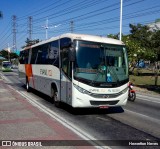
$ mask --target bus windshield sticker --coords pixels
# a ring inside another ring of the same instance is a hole
[[[82,68],[78,68],[75,70],[79,73],[97,73],[97,69],[92,69]]]
[[[81,42],[80,46],[82,47],[95,48],[100,48],[100,46],[99,45],[91,44],[82,44]]]

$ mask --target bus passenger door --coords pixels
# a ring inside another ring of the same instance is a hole
[[[61,73],[61,101],[65,102],[66,103],[71,104],[71,90],[72,92],[71,87],[71,82],[66,75],[67,74],[64,74],[63,70]]]
[[[66,58],[66,62],[64,58],[62,62],[61,75],[61,101],[62,101],[71,105],[72,90],[71,75],[72,71],[71,70],[72,66],[71,68],[71,62],[69,62]]]
[[[71,105],[71,93],[72,95],[71,90],[72,92],[71,85],[71,62],[69,60],[69,51],[71,44],[71,39],[69,38],[63,38],[61,39],[60,40],[60,47],[61,63],[61,91],[60,90],[61,97],[61,101],[62,101]]]

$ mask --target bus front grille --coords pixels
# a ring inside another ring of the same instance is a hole
[[[121,95],[121,91],[120,93],[114,94],[93,94],[93,93],[89,95],[95,98],[115,98]]]
[[[90,101],[90,104],[93,105],[116,105],[119,101],[120,100],[116,100],[114,101]]]

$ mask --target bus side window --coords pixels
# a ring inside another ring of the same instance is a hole
[[[67,75],[68,67],[68,61],[69,63],[68,56],[68,50],[69,49],[65,48],[62,50],[61,51],[62,62],[61,60],[62,64],[62,68],[63,70]]]
[[[39,49],[41,52],[41,54],[39,53],[40,64],[48,64],[47,61],[47,57],[48,51],[47,50],[50,45],[49,42],[48,44],[42,45],[41,50]]]
[[[66,75],[70,78],[71,78],[71,65],[69,61],[69,49],[71,45],[71,39],[69,38],[63,38],[60,40],[61,54],[61,65],[62,69]]]
[[[36,55],[35,63],[37,64],[41,64],[42,62],[42,50],[43,49],[39,48],[36,54]]]
[[[48,62],[48,64],[54,65],[58,67],[59,67],[59,44],[57,39],[56,41],[54,41],[49,45],[47,50],[48,52],[47,56]]]
[[[32,48],[31,51],[32,49],[31,56],[31,62],[29,63],[34,64],[35,64],[35,61],[37,53],[37,48]]]
[[[23,53],[25,52],[21,51],[20,50],[19,62],[20,64],[24,64],[24,54]]]
[[[33,63],[38,64],[46,64],[46,60],[47,50],[47,44],[40,46],[35,48],[33,52],[34,53],[33,56],[33,61],[36,61]]]
[[[25,55],[24,62],[26,64],[28,64],[29,52],[29,50],[28,50],[23,51],[25,52],[24,57]]]
[[[28,64],[28,58],[29,54],[28,50],[25,50],[20,52],[20,56],[19,60],[20,64]]]

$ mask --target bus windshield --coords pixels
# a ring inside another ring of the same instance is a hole
[[[2,63],[2,67],[6,68],[10,68],[11,66],[11,62],[7,61],[3,61]]]
[[[74,77],[81,80],[88,81],[93,84],[98,82],[99,83],[116,83],[128,80],[128,66],[127,53],[126,49],[124,45],[113,45],[104,43],[100,43],[85,41],[77,41],[76,50],[76,57],[75,66]]]

